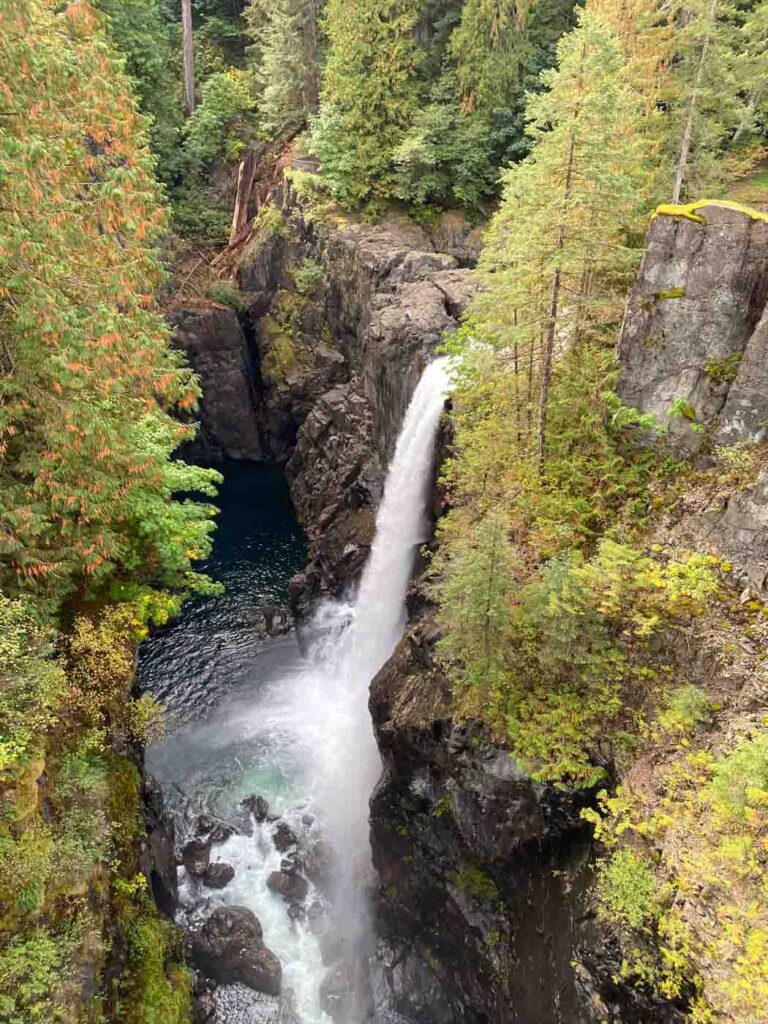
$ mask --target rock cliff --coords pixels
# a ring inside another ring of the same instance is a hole
[[[177,340],[202,378],[204,396],[200,412],[201,431],[190,453],[208,462],[224,456],[285,464],[294,504],[310,539],[311,565],[293,587],[294,600],[304,611],[320,593],[338,593],[357,577],[368,552],[385,469],[412,393],[422,371],[444,334],[454,328],[474,289],[467,265],[475,256],[468,226],[447,215],[431,235],[405,218],[394,217],[377,225],[315,217],[289,189],[255,233],[236,270],[241,304],[239,313],[220,307],[183,310],[172,315]],[[436,252],[436,243],[452,251]]]

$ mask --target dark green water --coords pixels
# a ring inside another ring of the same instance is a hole
[[[170,727],[205,715],[225,696],[233,692],[251,674],[255,661],[271,642],[261,639],[256,628],[259,609],[266,605],[287,607],[287,584],[291,576],[305,567],[306,546],[292,506],[282,470],[246,463],[228,462],[221,468],[225,479],[216,505],[221,509],[212,557],[201,568],[226,588],[224,596],[190,601],[177,621],[155,633],[141,648],[139,682],[141,689],[150,692],[166,706]]]

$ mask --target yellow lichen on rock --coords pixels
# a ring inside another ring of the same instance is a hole
[[[657,207],[654,216],[670,216],[679,217],[691,220],[697,223],[706,224],[706,219],[698,214],[697,211],[709,206],[719,207],[733,210],[741,213],[753,220],[758,220],[768,222],[768,214],[760,212],[737,202],[728,200],[709,200],[705,199],[687,204],[662,204]]]

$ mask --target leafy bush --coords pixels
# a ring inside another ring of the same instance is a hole
[[[0,778],[27,762],[33,754],[41,750],[43,733],[56,721],[56,711],[65,687],[65,678],[62,669],[53,659],[55,635],[51,629],[40,626],[32,616],[30,605],[21,601],[11,601],[0,593]]]
[[[756,813],[764,815],[768,812],[768,731],[763,731],[753,739],[743,741],[722,761],[714,765],[711,787],[711,797],[715,811],[727,819],[747,820]]]
[[[653,919],[656,909],[655,901],[657,888],[654,872],[645,861],[639,859],[632,850],[622,849],[614,853],[601,867],[598,883],[598,894],[600,902],[609,917],[637,930],[644,928]]]
[[[710,710],[710,702],[706,694],[696,687],[691,685],[686,685],[673,690],[666,698],[667,709],[660,715],[659,721],[662,728],[671,731],[684,732],[706,720]]]
[[[217,282],[209,287],[209,295],[212,300],[220,305],[226,306],[237,312],[243,308],[243,298],[237,287],[225,282]]]
[[[41,1024],[62,1019],[64,1008],[58,995],[67,974],[67,958],[73,948],[73,938],[65,933],[57,934],[43,927],[37,929],[28,937],[15,937],[5,949],[0,949],[0,1019],[11,1024]]]

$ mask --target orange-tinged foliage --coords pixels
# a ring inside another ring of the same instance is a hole
[[[164,279],[155,244],[167,224],[140,117],[129,85],[102,32],[101,21],[86,0],[63,4],[50,0],[3,0],[0,10],[0,463],[0,585],[7,589],[35,587],[56,600],[74,588],[102,586],[113,577],[181,590],[195,583],[186,550],[206,551],[211,525],[207,506],[171,500],[175,491],[211,491],[215,475],[171,461],[172,451],[191,432],[173,419],[175,408],[193,408],[199,393],[196,378],[169,344],[169,332],[151,296]]]

